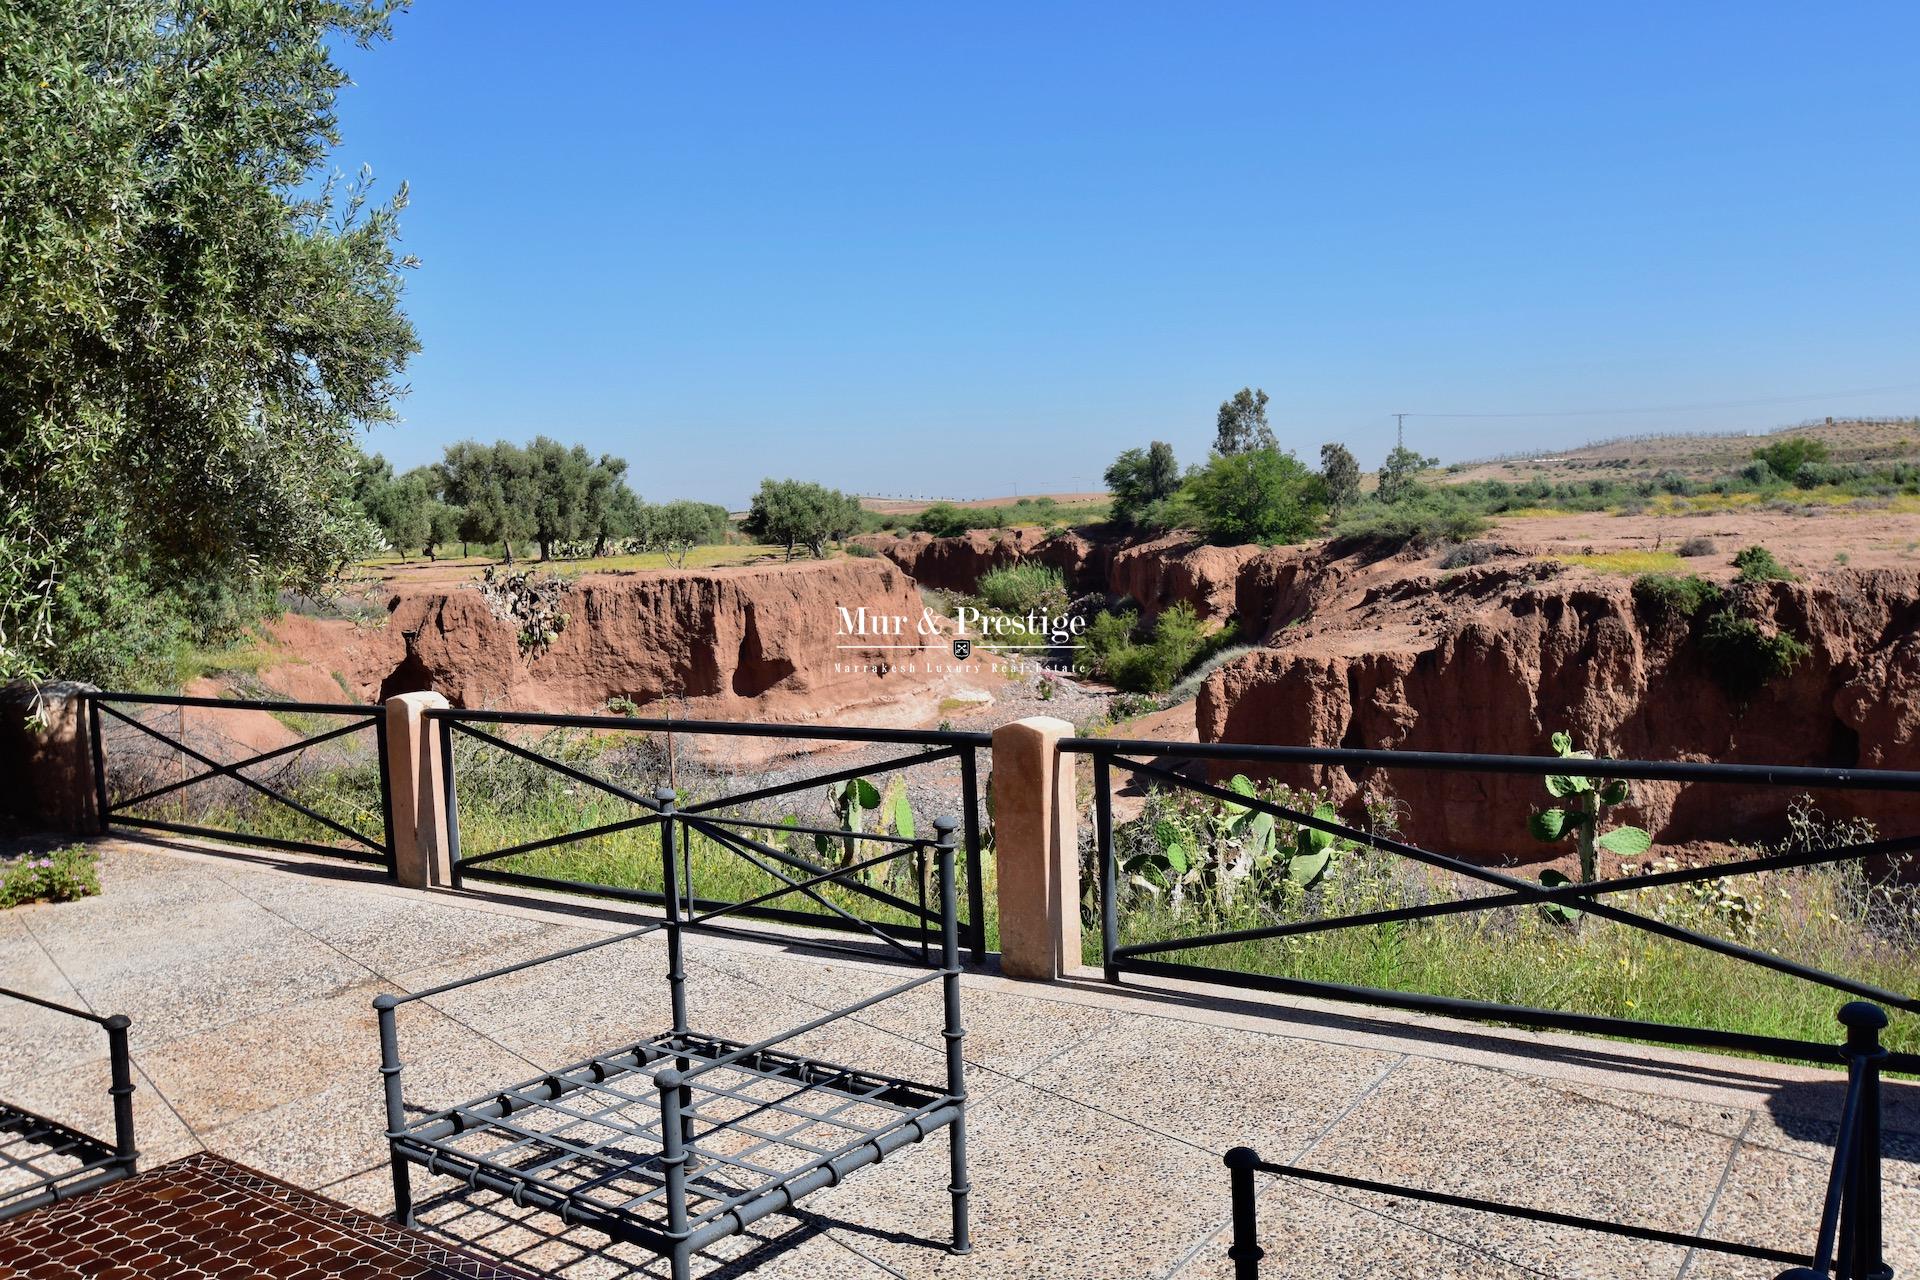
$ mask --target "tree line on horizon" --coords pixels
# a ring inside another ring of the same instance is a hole
[[[1171,445],[1161,440],[1123,451],[1103,474],[1112,500],[1111,519],[1122,526],[1148,531],[1194,529],[1217,541],[1236,543],[1294,543],[1316,536],[1363,502],[1359,461],[1342,442],[1321,445],[1319,470],[1313,470],[1279,442],[1267,417],[1268,394],[1245,386],[1218,406],[1214,444],[1205,462],[1181,470]],[[1385,508],[1427,496],[1418,475],[1439,461],[1397,444],[1380,468],[1374,493],[1365,501]]]
[[[472,544],[499,545],[508,564],[515,560],[515,544],[536,546],[542,562],[563,555],[599,557],[614,551],[658,551],[680,564],[693,546],[725,543],[730,519],[725,507],[688,500],[646,504],[627,483],[628,462],[610,454],[593,455],[581,445],[565,446],[542,434],[523,447],[503,440],[490,445],[468,440],[447,446],[442,460],[397,475],[382,455],[360,455],[353,477],[351,499],[393,550],[415,549],[432,560],[443,545],[460,542],[464,556]]]

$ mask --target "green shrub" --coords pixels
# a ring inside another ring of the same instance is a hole
[[[1666,573],[1648,573],[1635,579],[1632,590],[1636,605],[1646,615],[1663,619],[1690,618],[1704,609],[1717,606],[1723,597],[1719,587],[1698,575],[1678,575]]]
[[[1409,547],[1417,549],[1449,543],[1465,543],[1486,531],[1490,523],[1487,518],[1460,498],[1444,490],[1430,490],[1389,505],[1372,501],[1361,505],[1339,523],[1335,534],[1342,540],[1366,543],[1383,549],[1396,550]]]
[[[1182,602],[1165,609],[1156,620],[1150,640],[1136,640],[1137,615],[1131,612],[1097,614],[1084,634],[1084,647],[1091,673],[1125,691],[1165,693],[1186,670],[1215,649],[1231,641],[1236,633],[1231,628],[1209,638],[1193,609]]]
[[[1057,568],[1030,562],[1024,562],[992,570],[979,580],[976,593],[986,605],[1006,613],[1021,615],[1043,609],[1057,609],[1065,605],[1066,595],[1062,574]]]
[[[1694,558],[1712,555],[1718,551],[1717,545],[1712,538],[1704,536],[1694,536],[1683,540],[1678,549],[1678,554],[1683,557]]]
[[[1768,634],[1754,620],[1737,615],[1732,609],[1722,609],[1708,617],[1701,633],[1701,644],[1716,677],[1732,697],[1745,701],[1772,680],[1789,674],[1799,662],[1811,654],[1811,647],[1784,630]]]
[[[1786,569],[1768,549],[1760,545],[1752,545],[1735,554],[1733,565],[1738,571],[1738,580],[1742,582],[1789,581],[1793,579],[1792,573]]]
[[[0,876],[0,908],[35,902],[66,902],[97,894],[100,890],[95,855],[83,845],[73,844],[40,856],[24,856],[6,865]]]
[[[1824,462],[1829,455],[1825,443],[1803,436],[1785,438],[1753,452],[1752,457],[1766,465],[1773,475],[1785,478],[1795,477],[1804,464]]]
[[[845,546],[846,553],[851,556],[861,558],[871,558],[879,554],[872,546],[862,543],[848,542]]]
[[[1319,478],[1291,455],[1270,447],[1238,453],[1213,455],[1205,465],[1192,471],[1181,491],[1182,500],[1190,506],[1200,528],[1213,540],[1232,544],[1300,542],[1318,533],[1325,508]]]
[[[920,512],[914,522],[915,529],[939,536],[956,536],[967,531],[971,526],[966,514],[950,503],[936,502]]]

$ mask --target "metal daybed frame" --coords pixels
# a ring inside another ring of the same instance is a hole
[[[413,1226],[412,1166],[457,1178],[670,1258],[672,1280],[688,1280],[695,1251],[794,1205],[800,1198],[943,1128],[950,1130],[952,1252],[970,1251],[953,819],[939,819],[934,840],[867,834],[855,836],[891,850],[741,902],[693,914],[682,876],[685,836],[697,831],[723,849],[759,841],[732,828],[767,824],[677,811],[671,788],[657,791],[666,919],[622,934],[421,991],[376,998],[397,1220]],[[922,869],[930,853],[937,866],[940,928],[938,968],[758,1042],[744,1043],[689,1026],[683,932],[784,893],[816,896],[819,886],[906,858]],[[403,1004],[655,932],[665,933],[672,1027],[464,1103],[410,1117],[404,1106],[395,1012]],[[943,985],[946,1081],[928,1084],[784,1052],[781,1044],[937,980]]]

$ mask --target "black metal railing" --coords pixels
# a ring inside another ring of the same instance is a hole
[[[379,706],[94,691],[87,696],[96,803],[102,828],[127,827],[317,854],[375,864],[394,872],[393,810],[387,766],[385,711]],[[374,735],[374,749],[366,798],[378,811],[359,814],[360,825],[325,814],[290,793],[280,778],[270,781],[248,772],[270,764],[288,770],[299,753],[367,731]],[[219,714],[264,713],[275,717],[337,719],[343,722],[277,747],[224,762],[189,739],[184,726],[173,735],[123,708],[140,706],[180,708],[197,709]],[[331,843],[253,829],[243,820],[226,827],[156,815],[151,811],[158,801],[174,800],[184,815],[187,790],[223,780],[265,800],[335,838]],[[159,746],[160,757],[200,766],[199,772],[161,783],[151,769],[128,785],[133,794],[113,795],[115,756],[105,733],[106,721],[128,726]]]
[[[1889,1056],[1878,1040],[1888,1021],[1883,1010],[1868,1002],[1852,1002],[1841,1009],[1837,1017],[1846,1029],[1846,1039],[1837,1051],[1848,1063],[1848,1083],[1834,1145],[1834,1157],[1813,1251],[1809,1256],[1742,1242],[1663,1230],[1361,1178],[1298,1165],[1268,1162],[1250,1147],[1235,1147],[1226,1153],[1231,1206],[1229,1255],[1236,1280],[1258,1280],[1266,1250],[1259,1240],[1256,1173],[1568,1228],[1787,1265],[1778,1280],[1891,1280],[1892,1272],[1885,1260],[1881,1203],[1881,1158],[1880,1073]]]
[[[691,851],[679,861],[680,895],[696,912],[725,908],[734,914],[865,934],[902,956],[927,964],[939,940],[939,905],[930,901],[927,867],[915,867],[913,896],[865,881],[797,852],[785,840],[818,837],[834,843],[862,839],[906,847],[924,844],[904,835],[885,836],[822,824],[764,820],[733,811],[874,775],[956,760],[959,770],[960,839],[965,905],[959,924],[961,940],[975,964],[985,959],[986,941],[978,753],[992,744],[986,733],[523,713],[506,711],[437,709],[425,713],[440,733],[450,864],[456,887],[473,880],[604,897],[659,906],[669,901],[661,890],[542,874],[500,865],[511,859],[641,829],[663,821],[663,807],[655,797],[495,732],[500,728],[729,737],[898,745],[909,752],[799,779],[682,803],[676,813],[681,828],[749,865],[778,888],[743,902],[701,895]],[[459,777],[455,749],[458,738],[475,741],[624,803],[635,811],[613,820],[544,835],[475,854],[462,848]],[[879,911],[863,915],[827,896],[827,884]],[[813,909],[775,905],[782,898],[804,899]]]
[[[1198,981],[1544,1029],[1639,1040],[1844,1066],[1846,1056],[1831,1043],[1309,979],[1165,959],[1166,954],[1391,925],[1531,905],[1570,908],[1677,943],[1909,1013],[1920,1012],[1920,996],[1890,990],[1610,902],[1619,894],[1715,881],[1751,874],[1903,856],[1920,852],[1920,835],[1764,854],[1730,861],[1554,884],[1530,881],[1491,866],[1182,774],[1163,762],[1234,763],[1262,768],[1309,766],[1367,770],[1411,770],[1760,786],[1790,791],[1920,793],[1920,773],[1868,770],[1345,749],[1154,742],[1077,738],[1061,740],[1061,750],[1091,757],[1103,970],[1111,982],[1129,973]],[[1113,774],[1117,770],[1158,788],[1185,790],[1495,889],[1484,896],[1455,897],[1352,914],[1290,920],[1263,926],[1130,943],[1121,941],[1120,890],[1114,843]],[[1920,1072],[1920,1053],[1891,1053],[1887,1069]]]
[[[447,1176],[666,1256],[673,1280],[688,1280],[694,1252],[733,1234],[943,1128],[950,1134],[948,1191],[955,1253],[970,1251],[964,1035],[961,1019],[956,822],[938,818],[932,839],[857,835],[882,852],[802,880],[802,886],[857,882],[862,869],[904,861],[931,862],[937,881],[938,956],[933,969],[755,1041],[745,1042],[695,1028],[690,1018],[683,936],[689,931],[725,932],[718,918],[754,911],[757,900],[701,908],[679,874],[690,834],[712,835],[713,822],[679,808],[672,788],[659,788],[651,798],[665,897],[663,919],[595,941],[424,989],[375,998],[397,1220],[413,1225],[412,1168]],[[402,1005],[655,934],[664,939],[671,1028],[460,1104],[408,1113],[396,1013]],[[930,1084],[806,1057],[794,1051],[804,1037],[933,983],[942,986],[939,1034],[944,1044],[945,1080]]]
[[[93,1023],[103,1029],[107,1036],[115,1138],[110,1143],[0,1100],[0,1222],[133,1175],[139,1158],[134,1136],[132,1071],[129,1044],[130,1020],[124,1015],[101,1016],[18,991],[0,988],[0,996]]]

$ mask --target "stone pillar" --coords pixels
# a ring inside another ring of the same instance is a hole
[[[40,684],[13,684],[0,689],[0,781],[0,828],[81,835],[98,833],[103,829],[97,803],[87,693],[94,691],[91,685],[69,682],[49,682]]]
[[[1072,757],[1063,757],[1056,744],[1075,733],[1071,723],[1051,717],[1033,717],[1000,727],[993,733],[992,772],[1002,972],[1009,976],[1050,980],[1081,964],[1079,863],[1076,801]]]
[[[394,835],[397,877],[400,884],[421,888],[452,884],[444,791],[444,766],[439,725],[423,717],[426,710],[448,708],[448,701],[438,693],[420,692],[397,695],[386,700],[387,768],[394,812]]]

